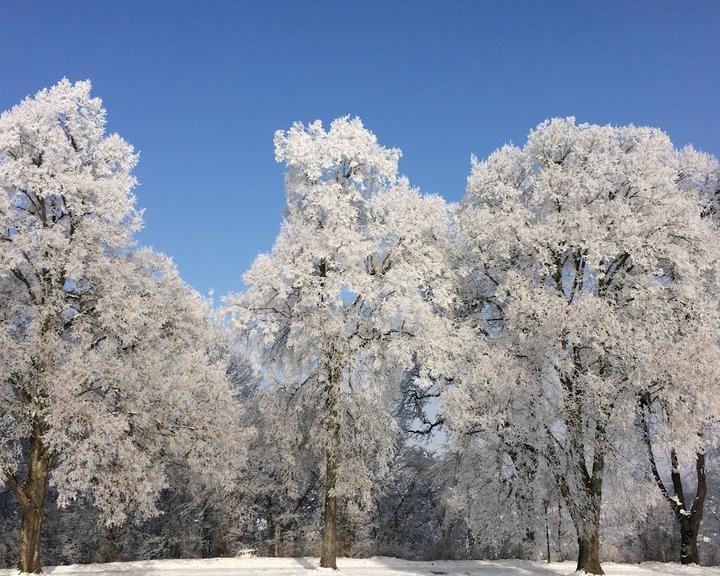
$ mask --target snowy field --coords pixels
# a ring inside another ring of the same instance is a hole
[[[391,558],[355,559],[338,559],[339,572],[319,568],[317,558],[249,558],[242,559],[171,560],[68,566],[47,568],[44,574],[56,576],[85,576],[89,575],[108,576],[302,576],[314,574],[336,574],[344,576],[564,576],[574,573],[575,563],[569,562],[548,564],[537,562],[513,561],[447,561],[417,562],[405,561]],[[646,563],[639,565],[604,563],[603,567],[608,576],[720,576],[720,568],[687,567],[676,564]],[[0,570],[0,576],[15,576],[18,572],[11,570]]]

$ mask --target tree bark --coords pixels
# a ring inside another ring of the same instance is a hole
[[[578,546],[578,554],[577,571],[589,574],[600,575],[604,574],[600,561],[600,523],[602,492],[602,484],[604,464],[604,455],[597,453],[594,459],[593,472],[590,482],[586,485],[587,495],[590,505],[590,510],[581,511],[579,517],[574,520],[576,526]],[[590,518],[585,517],[589,512]]]
[[[50,462],[43,445],[38,426],[35,426],[30,441],[30,452],[27,477],[25,484],[21,487],[15,483],[14,492],[20,504],[21,512],[21,537],[20,556],[18,566],[20,572],[31,573],[42,573],[40,558],[40,541]]]
[[[593,523],[592,529],[589,533],[578,535],[578,544],[579,548],[578,555],[577,571],[586,573],[599,575],[604,574],[600,564],[600,550],[599,527],[599,523]]]
[[[699,554],[697,540],[697,533],[694,529],[692,519],[691,517],[687,516],[680,519],[681,547],[681,564],[699,564],[700,559]]]
[[[547,563],[551,563],[551,552],[550,535],[548,513],[548,502],[544,500],[545,525],[546,547],[546,557]]]
[[[326,448],[325,452],[326,468],[324,503],[323,537],[320,567],[337,569],[336,561],[337,551],[337,503],[336,488],[338,465],[338,457],[340,422],[339,414],[340,392],[340,370],[332,364],[329,369],[325,386],[325,414]]]

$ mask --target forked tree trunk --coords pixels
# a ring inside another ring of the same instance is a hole
[[[650,407],[649,394],[640,398],[639,406],[643,436],[654,479],[661,493],[668,502],[674,513],[680,529],[680,560],[682,564],[700,564],[700,558],[697,541],[704,511],[704,504],[707,492],[707,483],[704,452],[697,452],[695,461],[697,483],[695,497],[688,507],[677,454],[674,448],[670,451],[671,479],[675,496],[671,496],[665,484],[660,475],[653,450],[651,437],[645,409]]]
[[[697,483],[696,494],[689,511],[685,509],[676,511],[676,516],[679,522],[681,535],[681,564],[700,564],[700,558],[697,541],[704,510],[704,502],[706,497],[707,487],[705,464],[705,456],[703,452],[696,454],[696,467]],[[683,494],[683,504],[685,503]]]
[[[338,458],[340,423],[339,414],[340,392],[340,372],[336,366],[330,366],[325,387],[325,417],[326,447],[325,451],[326,469],[324,503],[323,537],[320,567],[337,569],[336,561],[337,551],[337,503],[336,488],[338,465]]]
[[[20,554],[18,566],[20,572],[31,573],[42,573],[40,558],[40,540],[47,487],[47,482],[50,464],[50,458],[46,453],[41,438],[39,426],[35,426],[30,441],[30,450],[27,477],[24,485],[20,485],[12,478],[10,484],[18,500],[21,510],[21,531]]]

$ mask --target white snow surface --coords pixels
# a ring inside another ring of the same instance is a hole
[[[369,559],[338,559],[338,571],[319,568],[318,558],[227,558],[188,560],[161,560],[51,567],[45,569],[45,575],[60,576],[241,576],[309,576],[314,574],[346,576],[566,576],[575,573],[575,562],[550,563],[515,560],[493,561],[441,561],[417,562],[385,557],[378,557]],[[682,566],[678,564],[654,563],[644,563],[640,565],[618,564],[608,562],[602,564],[607,576],[720,576],[720,567]],[[17,570],[0,570],[0,576],[18,576]]]

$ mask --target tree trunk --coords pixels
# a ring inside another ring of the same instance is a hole
[[[578,466],[582,479],[581,492],[573,494],[566,478],[562,476],[558,476],[560,492],[564,499],[576,530],[578,546],[578,558],[576,571],[584,573],[599,575],[604,574],[600,562],[600,522],[602,499],[602,488],[604,472],[604,428],[598,428],[599,433],[595,445],[595,452],[593,459],[592,473],[588,472],[583,462]]]
[[[598,425],[593,460],[592,473],[588,472],[583,462],[580,471],[583,481],[580,494],[572,494],[566,479],[560,476],[560,491],[564,498],[577,533],[578,553],[577,572],[599,575],[604,574],[600,561],[600,524],[605,449],[604,426]]]
[[[557,537],[558,561],[566,561],[566,556],[562,546],[563,540],[562,511],[562,503],[561,499],[558,499],[558,520]]]
[[[42,567],[40,561],[40,540],[46,494],[50,460],[45,452],[40,435],[39,430],[34,430],[31,437],[27,479],[23,486],[16,486],[16,495],[20,503],[21,511],[21,539],[20,556],[18,566],[20,572],[31,573],[42,573]]]
[[[546,557],[547,563],[551,563],[551,552],[550,535],[548,513],[548,502],[546,501],[544,502],[545,524],[546,548]]]
[[[325,388],[325,414],[326,448],[325,452],[326,468],[324,503],[323,537],[320,567],[337,569],[336,561],[337,551],[337,502],[336,491],[340,422],[339,413],[340,391],[340,371],[334,364],[328,371],[328,376]]]
[[[594,458],[592,475],[587,487],[591,510],[587,512],[592,516],[586,521],[576,522],[578,537],[578,556],[577,571],[599,575],[604,574],[600,561],[600,522],[602,495],[602,488],[604,465],[604,454],[601,450],[597,450]]]
[[[691,517],[687,516],[683,516],[680,520],[681,544],[681,564],[699,564],[699,560],[700,562],[697,540],[698,534],[694,529]]]
[[[323,567],[336,569],[336,530],[337,508],[337,498],[335,493],[335,489],[337,476],[337,464],[335,451],[328,448],[326,451],[326,473],[324,507],[323,534],[322,552],[320,566]]]
[[[589,533],[578,536],[578,544],[579,548],[578,555],[577,571],[592,574],[600,575],[604,574],[600,562],[600,549],[599,526],[595,526],[593,530]]]
[[[703,452],[696,454],[696,465],[697,485],[696,494],[689,511],[683,509],[677,514],[679,522],[681,534],[681,564],[700,564],[700,558],[697,541],[704,510],[704,503],[707,491],[707,484],[705,466],[705,456]]]

